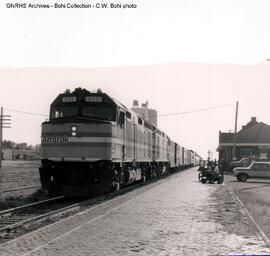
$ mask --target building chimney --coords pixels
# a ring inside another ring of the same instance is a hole
[[[139,105],[139,104],[138,100],[134,100],[133,103],[133,107],[138,107]]]
[[[251,122],[256,122],[256,117],[251,117]]]
[[[141,107],[143,108],[147,108],[148,106],[148,101],[144,102],[146,103],[143,103]]]

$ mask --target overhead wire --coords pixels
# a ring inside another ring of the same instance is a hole
[[[8,110],[7,111],[19,113],[31,115],[38,116],[48,117],[48,115],[36,113],[23,111],[13,109],[5,108],[4,109],[4,110]]]
[[[169,116],[178,115],[192,113],[205,111],[215,109],[223,108],[224,107],[231,106],[234,104],[232,103],[228,103],[230,104],[226,104],[214,106],[203,108],[187,111],[180,112],[176,113],[162,114],[157,115],[158,117]]]
[[[221,108],[233,105],[233,103],[228,103],[230,104],[226,104],[214,106],[203,108],[188,111],[178,112],[177,113],[161,114],[157,115],[158,117],[169,116],[185,114],[199,112],[215,109]],[[38,116],[48,117],[48,115],[36,113],[24,111],[13,109],[5,108],[3,109],[12,112],[20,113],[29,115]],[[149,117],[151,117],[150,115]]]

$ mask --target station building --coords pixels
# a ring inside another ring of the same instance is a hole
[[[252,117],[250,122],[243,126],[241,130],[236,133],[236,155],[237,161],[245,157],[250,159],[263,160],[267,161],[270,160],[270,126],[262,122],[257,122],[256,117]],[[219,144],[217,150],[219,153],[219,160],[228,165],[232,161],[233,153],[233,149],[234,133],[230,132],[226,133],[219,131]]]

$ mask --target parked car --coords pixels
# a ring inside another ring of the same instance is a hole
[[[230,163],[230,167],[232,171],[235,167],[246,167],[250,165],[251,161],[251,159],[249,158],[243,157],[245,158],[242,158],[238,161],[231,161]]]
[[[243,182],[244,182],[249,178],[270,178],[270,162],[253,162],[247,167],[237,167],[233,169],[233,176],[236,176],[237,180]]]

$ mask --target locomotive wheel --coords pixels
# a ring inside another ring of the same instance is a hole
[[[116,182],[115,187],[115,191],[119,191],[120,189],[120,183]]]
[[[118,182],[113,182],[112,185],[112,191],[119,191],[120,189],[120,183]]]
[[[57,187],[55,184],[52,184],[50,188],[48,190],[49,197],[54,197],[59,195]]]

